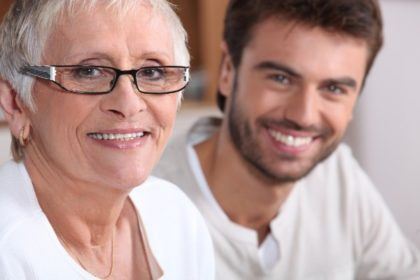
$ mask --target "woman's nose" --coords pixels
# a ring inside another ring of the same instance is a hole
[[[147,104],[144,98],[144,94],[138,91],[135,84],[131,77],[127,76],[120,76],[112,92],[109,93],[104,99],[102,103],[102,110],[106,112],[121,117],[119,118],[128,119],[134,116],[138,113],[147,110]]]

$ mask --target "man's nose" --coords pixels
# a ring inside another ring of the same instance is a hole
[[[321,113],[320,93],[317,89],[307,86],[294,93],[290,95],[288,103],[286,107],[285,118],[297,124],[302,127],[309,127],[315,125],[319,122]]]

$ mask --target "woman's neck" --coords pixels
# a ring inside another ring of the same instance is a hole
[[[49,220],[54,229],[67,241],[81,245],[89,246],[96,246],[108,243],[111,238],[117,222],[124,206],[127,202],[128,192],[120,190],[88,183],[64,176],[58,171],[41,161],[35,163],[33,159],[27,157],[24,162],[32,181],[37,198],[41,208]]]

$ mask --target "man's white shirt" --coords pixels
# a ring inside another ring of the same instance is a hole
[[[270,223],[271,234],[259,247],[257,232],[230,221],[214,198],[203,174],[200,164],[192,147],[206,139],[220,127],[220,119],[206,118],[200,120],[186,133],[175,138],[168,146],[155,172],[159,176],[175,183],[192,199],[205,218],[213,239],[216,255],[216,279],[242,280],[267,279],[343,280],[358,279],[420,279],[420,255],[417,249],[404,237],[378,192],[353,157],[349,148],[342,144],[328,159],[321,163],[307,176],[297,182],[276,216]]]

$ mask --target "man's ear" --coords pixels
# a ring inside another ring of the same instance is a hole
[[[224,41],[221,45],[222,57],[219,79],[219,90],[221,94],[227,98],[232,93],[235,81],[234,82],[235,76],[235,71],[230,54],[229,53],[227,45]]]
[[[16,92],[12,87],[9,82],[5,81],[4,79],[0,78],[0,106],[5,119],[8,123],[12,134],[18,139],[20,131],[23,127],[26,127],[30,123],[27,112],[27,108],[20,99]]]

